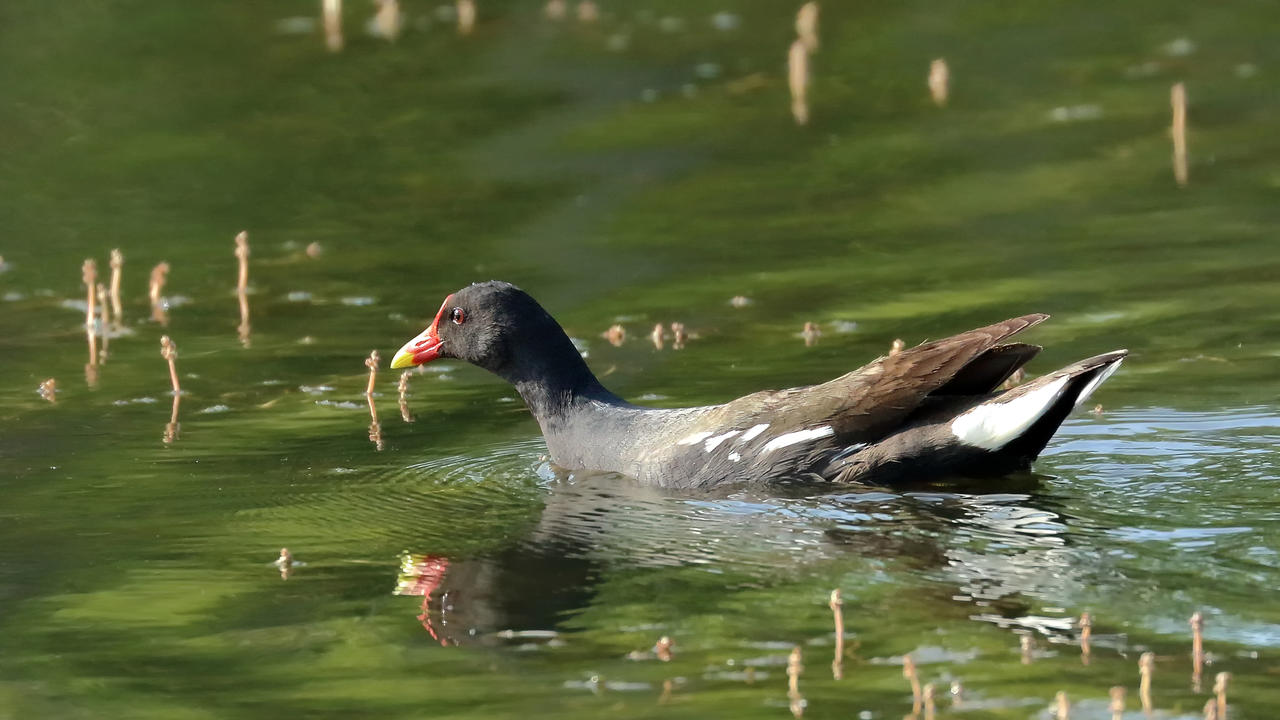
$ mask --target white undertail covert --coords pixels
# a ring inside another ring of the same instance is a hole
[[[988,450],[998,450],[1027,431],[1062,395],[1070,379],[1066,375],[1008,401],[991,401],[974,407],[957,417],[951,424],[951,432],[964,444]]]

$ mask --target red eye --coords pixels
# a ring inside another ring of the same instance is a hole
[[[451,310],[450,317],[452,322],[458,325],[462,325],[465,321],[465,313],[460,307],[456,307]]]

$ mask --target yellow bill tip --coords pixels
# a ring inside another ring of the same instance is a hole
[[[391,361],[390,369],[400,369],[414,367],[413,356],[402,348],[394,356]]]

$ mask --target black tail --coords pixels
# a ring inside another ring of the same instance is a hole
[[[1072,410],[1087,400],[1094,390],[1116,370],[1127,354],[1127,350],[1117,350],[1080,361],[1009,391],[1000,398],[1053,382],[1064,376],[1070,378],[1061,395],[1028,430],[999,450],[999,454],[1029,463],[1037,457]]]
[[[855,444],[834,455],[821,474],[838,482],[858,481],[888,484],[943,475],[978,477],[1000,476],[1027,469],[1072,410],[1084,401],[1119,365],[1128,352],[1119,350],[1083,360],[1002,393],[973,396],[937,395],[916,422],[870,446]],[[1002,377],[1008,365],[995,355],[983,371],[972,375],[956,387],[977,387]],[[1032,352],[1028,347],[1008,351],[1015,358]]]

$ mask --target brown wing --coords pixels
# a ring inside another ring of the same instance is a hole
[[[1020,368],[1032,359],[1043,349],[1039,346],[1021,343],[995,345],[974,359],[948,381],[930,394],[936,395],[956,395],[967,396],[987,394],[994,391]]]
[[[823,384],[775,392],[756,393],[722,407],[723,418],[736,418],[740,423],[751,417],[772,417],[780,427],[802,428],[829,423],[843,444],[875,441],[904,421],[929,394],[945,386],[959,376],[964,385],[970,384],[962,373],[976,359],[998,357],[986,354],[1005,339],[1046,319],[1048,314],[1030,314],[920,345],[888,357],[882,357],[854,371]],[[972,374],[976,376],[989,374],[981,367]]]

